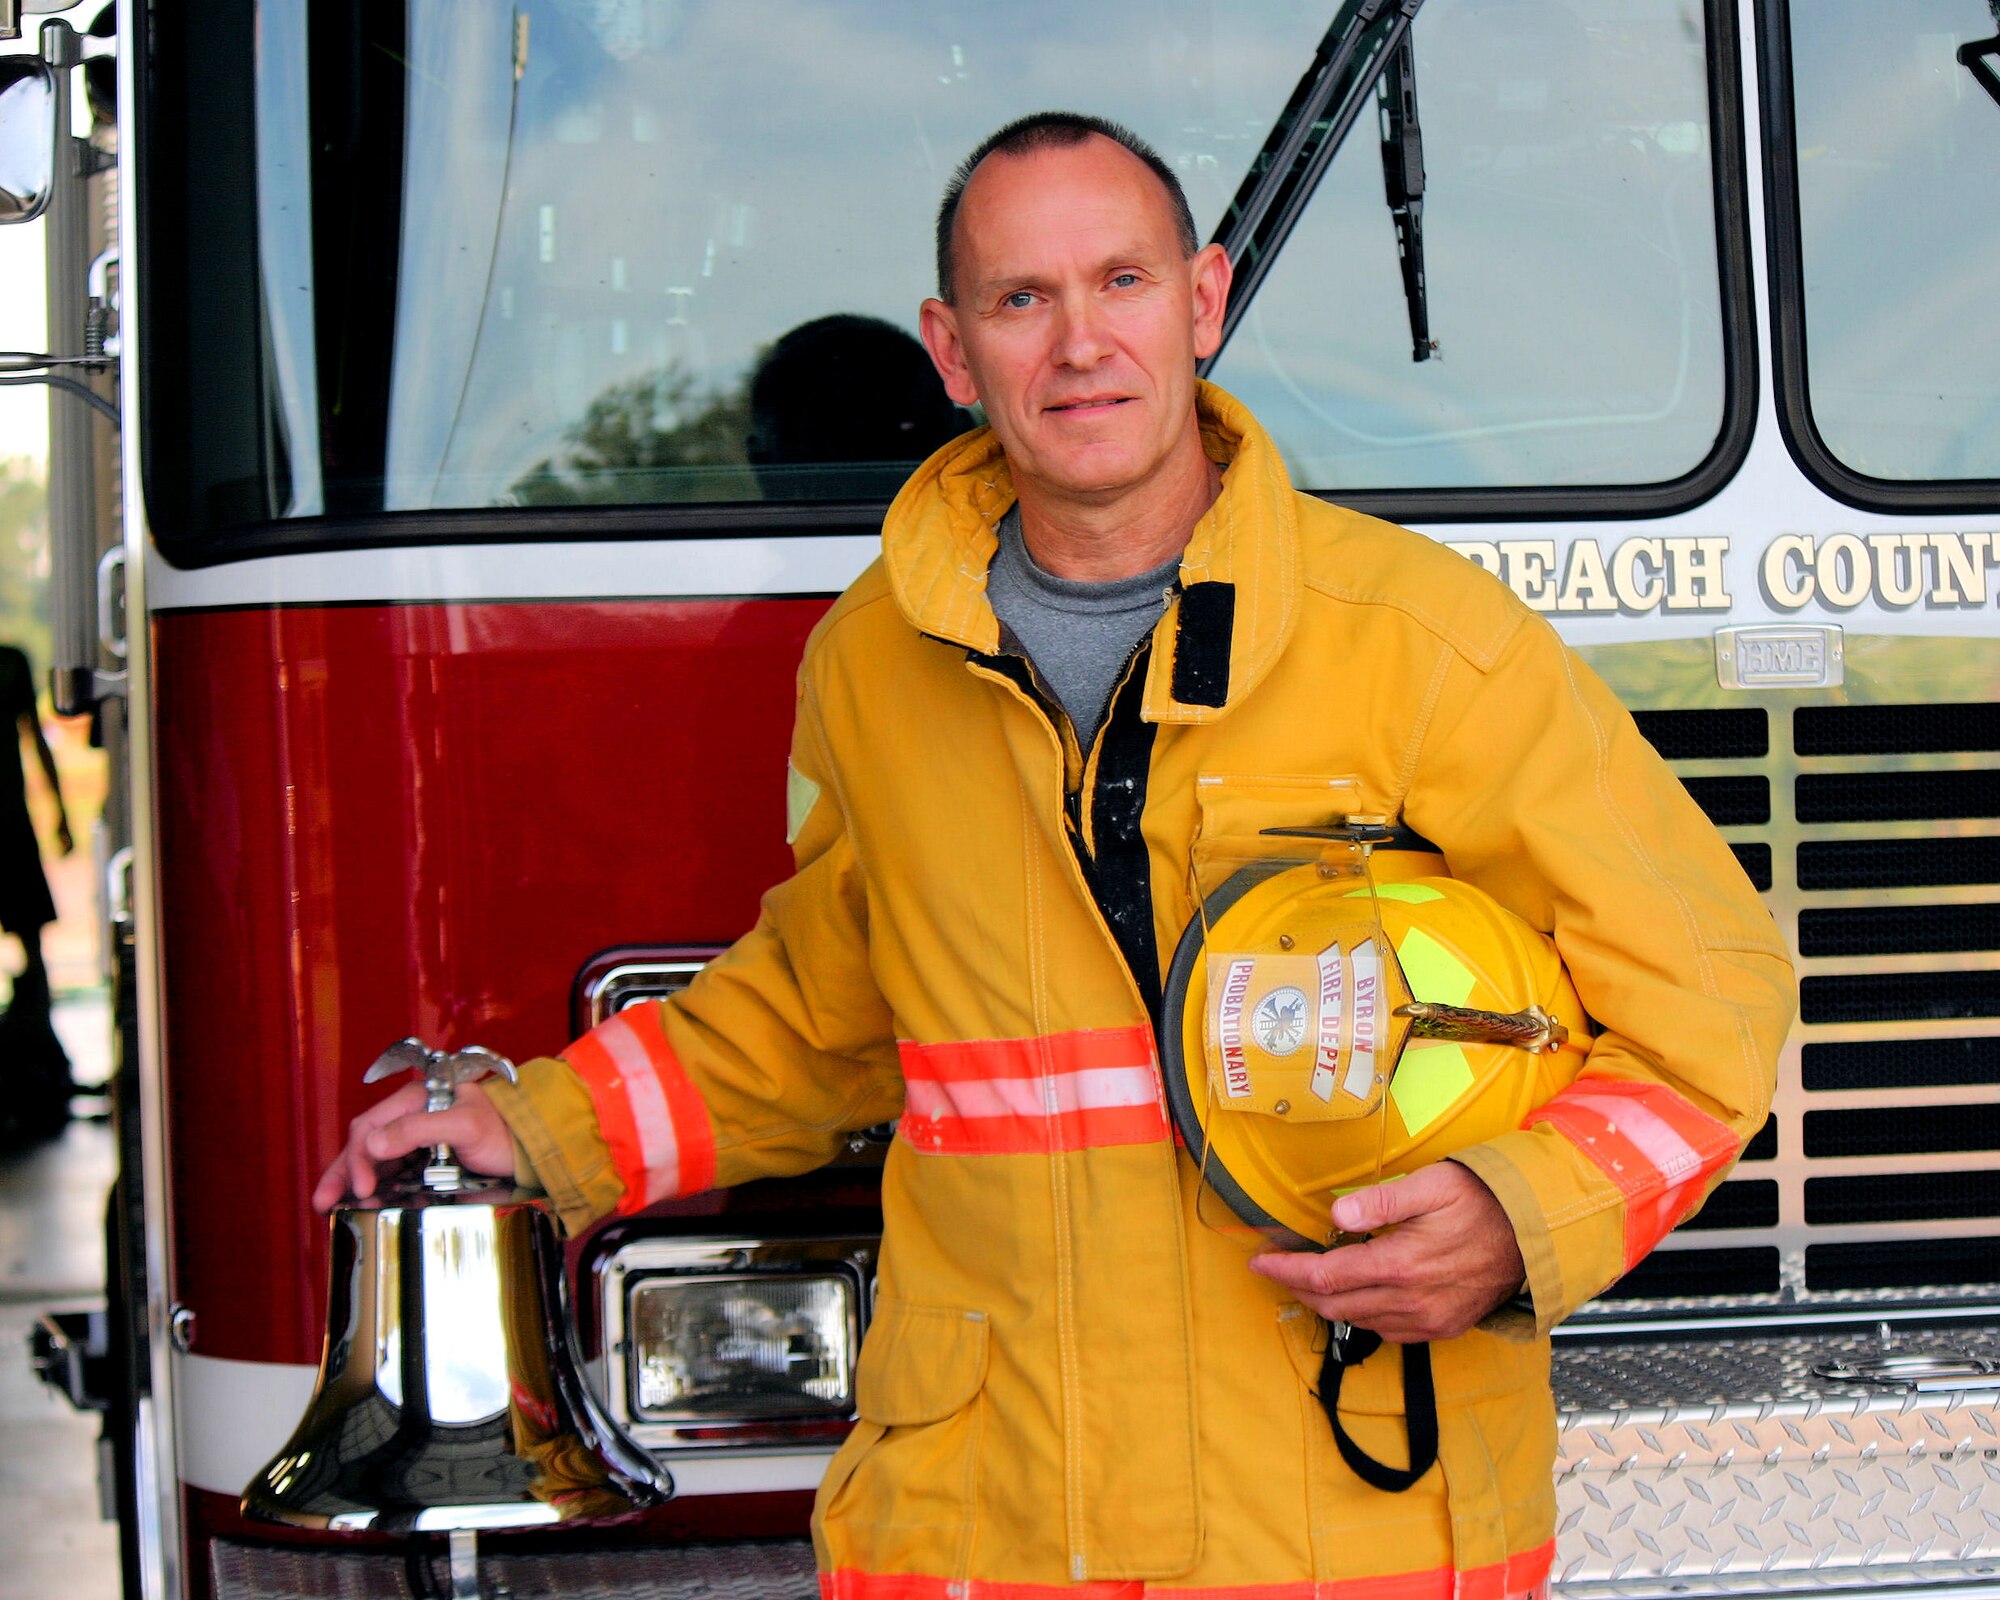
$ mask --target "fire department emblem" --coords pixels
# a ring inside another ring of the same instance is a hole
[[[1309,1001],[1303,990],[1289,986],[1270,991],[1256,1006],[1251,1022],[1252,1033],[1259,1047],[1270,1056],[1281,1057],[1297,1051],[1306,1040],[1309,1024]]]

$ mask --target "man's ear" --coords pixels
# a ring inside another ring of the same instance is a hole
[[[1220,348],[1223,324],[1233,272],[1228,256],[1220,244],[1209,244],[1189,260],[1194,318],[1194,347],[1197,358],[1206,359]]]
[[[920,336],[951,400],[963,408],[978,404],[979,396],[966,360],[955,309],[941,300],[929,297],[920,306]]]

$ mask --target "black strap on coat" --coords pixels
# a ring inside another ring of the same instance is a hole
[[[1344,1371],[1371,1356],[1384,1343],[1377,1333],[1343,1324],[1329,1324],[1329,1336],[1320,1376],[1319,1401],[1330,1424],[1338,1450],[1348,1467],[1368,1485],[1384,1492],[1400,1493],[1414,1486],[1438,1460],[1438,1422],[1429,1345],[1418,1343],[1402,1345],[1403,1384],[1409,1459],[1408,1468],[1395,1468],[1368,1455],[1346,1432],[1337,1408]]]

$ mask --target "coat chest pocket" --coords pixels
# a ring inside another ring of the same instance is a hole
[[[1225,839],[1257,838],[1268,828],[1324,827],[1367,809],[1358,778],[1352,775],[1299,775],[1202,772],[1195,781],[1198,816],[1197,841],[1212,844]]]

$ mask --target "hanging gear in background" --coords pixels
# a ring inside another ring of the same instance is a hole
[[[1330,1209],[1338,1195],[1416,1170],[1514,1128],[1574,1078],[1589,1050],[1590,1025],[1551,940],[1474,886],[1449,877],[1442,857],[1369,820],[1230,843],[1194,870],[1201,909],[1177,947],[1165,988],[1159,1050],[1175,1128],[1203,1174],[1203,1220],[1293,1250],[1335,1245]],[[1336,1411],[1343,1373],[1382,1345],[1374,1332],[1331,1324],[1319,1393],[1343,1459],[1368,1484],[1391,1493],[1411,1487],[1435,1461],[1438,1429],[1427,1344],[1402,1347],[1410,1462],[1402,1469],[1371,1459],[1347,1434]]]

